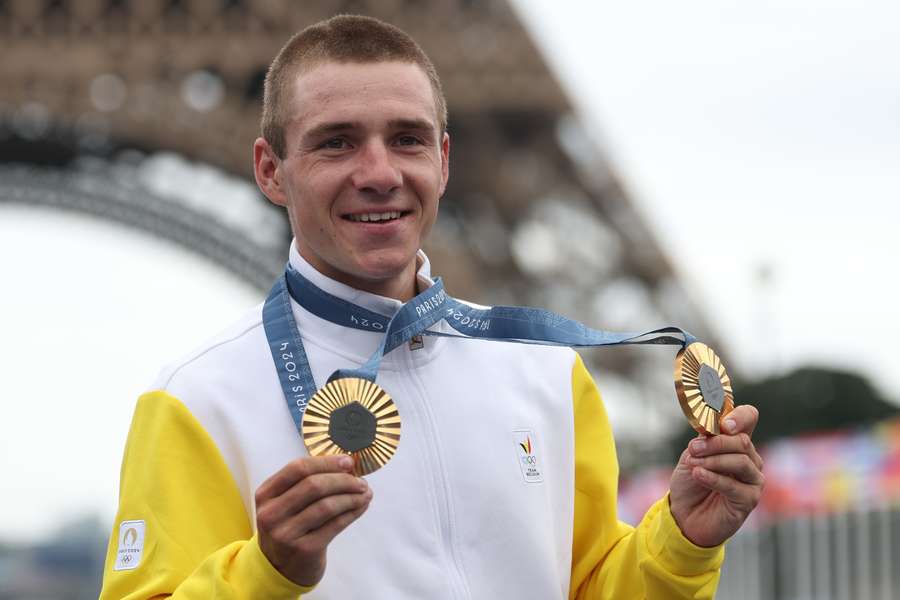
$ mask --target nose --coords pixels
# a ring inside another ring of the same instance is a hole
[[[390,150],[381,140],[366,142],[358,156],[358,162],[352,177],[352,183],[358,190],[378,195],[387,195],[402,185],[402,174],[393,162]]]

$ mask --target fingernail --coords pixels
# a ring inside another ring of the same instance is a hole
[[[352,459],[348,456],[344,456],[339,459],[339,466],[344,469],[348,469],[352,468],[353,464]]]
[[[358,481],[360,488],[360,490],[363,491],[367,489],[368,485],[366,480],[360,477],[359,479],[358,477]]]
[[[733,419],[726,419],[725,421],[725,425],[726,429],[730,432],[734,432],[735,431],[737,427],[737,422]]]
[[[688,464],[692,466],[698,466],[702,464],[703,463],[703,459],[699,457],[694,457],[692,456],[688,458]]]
[[[691,450],[697,452],[703,452],[706,448],[706,441],[702,439],[695,439],[690,442]]]

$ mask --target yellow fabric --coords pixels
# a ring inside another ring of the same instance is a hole
[[[713,548],[698,547],[684,537],[671,515],[667,497],[655,503],[636,529],[618,521],[616,513],[618,468],[612,432],[598,390],[579,356],[574,365],[572,378],[575,427],[575,499],[572,572],[569,599],[604,599],[627,600],[635,599],[664,600],[713,598],[719,578],[719,570],[724,557],[724,546]]]
[[[139,398],[126,447],[121,474],[119,510],[113,529],[107,554],[101,599],[132,600],[162,597],[249,600],[295,599],[309,588],[298,586],[281,575],[264,556],[254,535],[245,508],[233,479],[217,448],[205,430],[181,402],[163,391],[153,391]],[[137,569],[115,571],[119,524],[127,520],[143,520],[146,524],[142,558]]]

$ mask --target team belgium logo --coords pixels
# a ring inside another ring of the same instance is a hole
[[[534,432],[531,430],[517,430],[513,432],[516,445],[517,455],[523,477],[527,483],[538,483],[543,481],[542,473],[536,445]]]

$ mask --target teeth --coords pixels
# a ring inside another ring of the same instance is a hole
[[[357,215],[350,215],[349,218],[351,221],[374,222],[398,219],[402,214],[398,211],[390,211],[391,212],[361,214]]]

